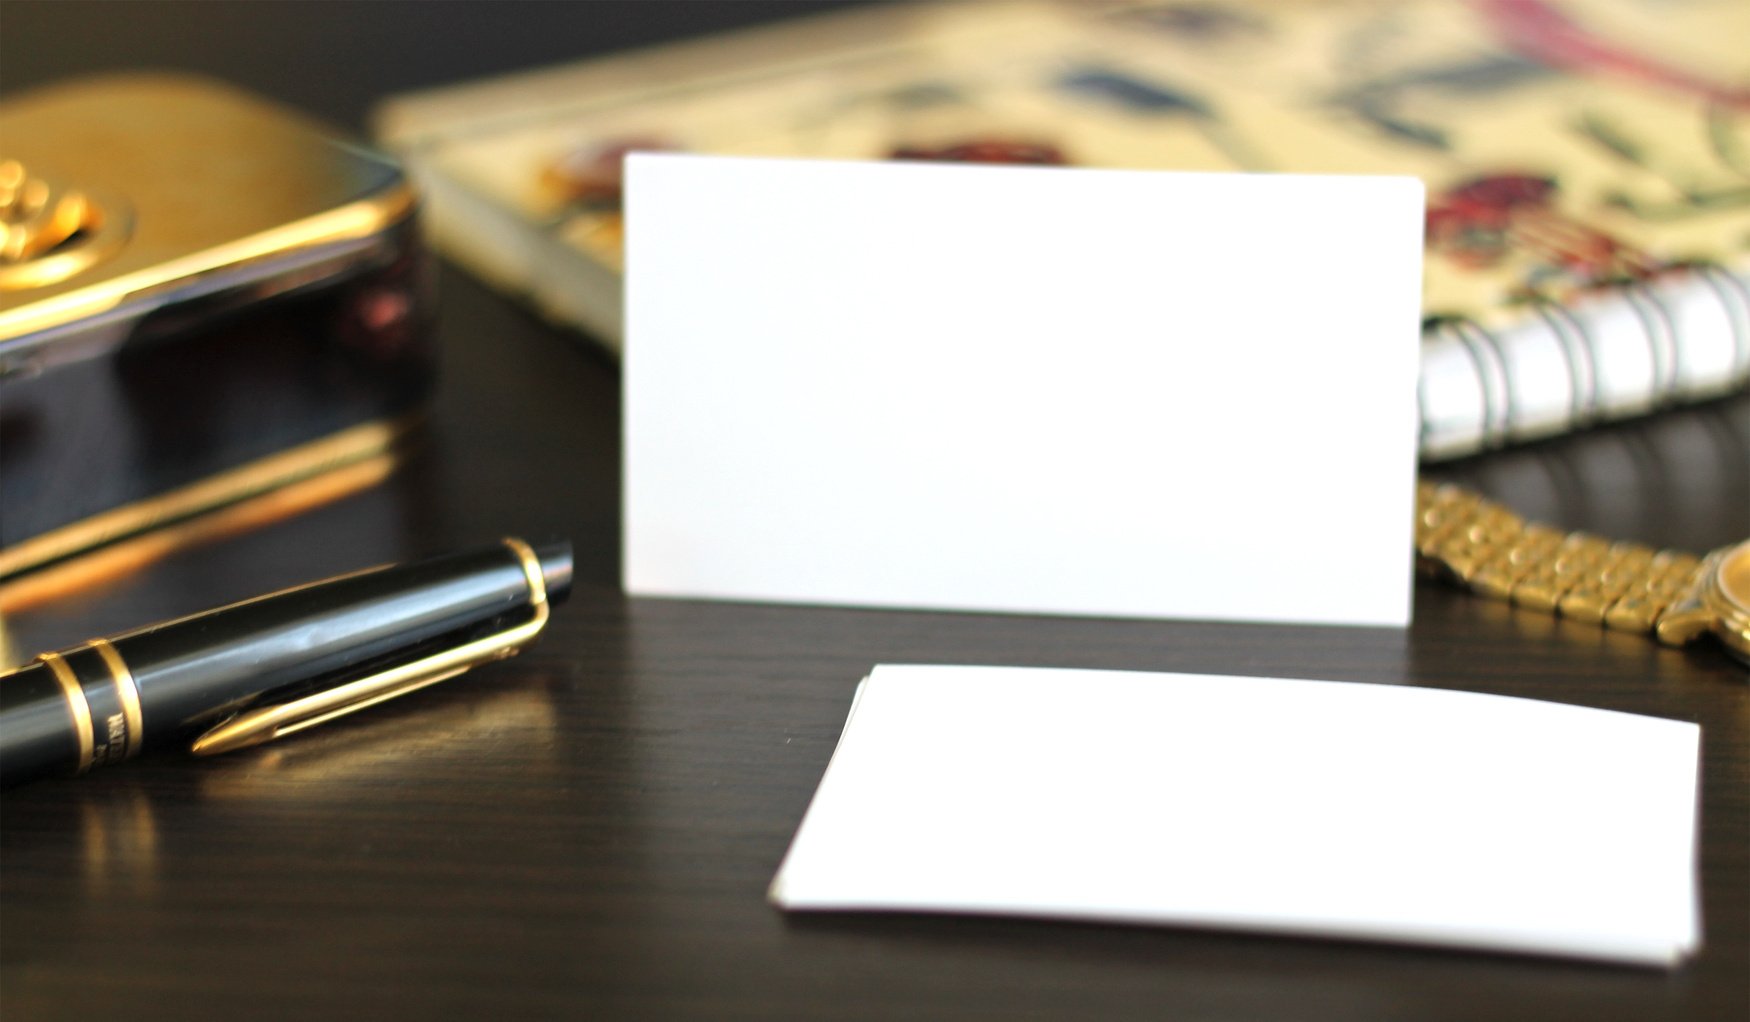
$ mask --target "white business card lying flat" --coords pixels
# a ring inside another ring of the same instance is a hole
[[[634,594],[947,609],[1402,626],[1409,619],[1423,189],[1414,179],[1146,172],[1056,168],[796,161],[646,154],[628,160],[624,587]]]
[[[986,667],[880,666],[861,684],[835,753],[771,888],[771,900],[786,909],[963,912],[1192,925],[1537,953],[1669,966],[1700,946],[1695,859],[1699,727],[1690,723],[1515,698],[1395,686],[1218,676]]]

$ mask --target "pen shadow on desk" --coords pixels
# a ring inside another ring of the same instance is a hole
[[[191,757],[185,749],[161,749],[136,760],[78,778],[48,778],[7,791],[7,809],[24,808],[40,801],[62,808],[126,802],[128,813],[102,812],[144,826],[153,822],[155,803],[182,804],[189,800],[326,799],[355,804],[364,792],[429,786],[441,790],[453,786],[453,774],[466,772],[475,777],[494,764],[521,777],[537,776],[543,765],[558,770],[559,733],[553,692],[563,665],[548,663],[514,672],[496,665],[476,679],[459,679],[306,731],[213,757]]]
[[[220,800],[329,797],[348,803],[356,802],[361,791],[427,786],[446,790],[456,773],[465,772],[476,778],[484,771],[498,768],[526,777],[558,769],[559,731],[552,691],[558,680],[550,676],[559,665],[539,664],[515,671],[495,665],[477,677],[464,677],[292,736],[210,759],[198,785],[202,797]]]

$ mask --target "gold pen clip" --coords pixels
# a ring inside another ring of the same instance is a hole
[[[518,556],[529,585],[533,614],[530,619],[489,636],[294,700],[239,713],[199,737],[191,748],[195,755],[211,755],[248,747],[305,729],[456,676],[478,665],[512,656],[537,636],[551,615],[539,560],[532,550],[518,539],[504,540]]]

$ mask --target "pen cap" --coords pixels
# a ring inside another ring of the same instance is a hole
[[[204,735],[194,751],[222,751],[274,737],[423,686],[517,651],[544,627],[550,601],[565,597],[573,577],[569,543],[545,543],[539,551],[509,538],[503,544],[400,566],[390,566],[349,574],[42,656],[28,666],[0,676],[0,781],[7,784],[59,768],[76,773],[131,757],[144,747],[183,741],[223,719],[231,732]]]
[[[343,576],[120,636],[112,642],[138,683],[149,749],[162,741],[178,741],[248,706],[297,696],[388,665],[452,646],[532,612],[533,595],[523,557],[508,545],[495,546]],[[569,556],[555,549],[541,573],[569,584]]]

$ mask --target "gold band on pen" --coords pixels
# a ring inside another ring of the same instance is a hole
[[[137,683],[119,653],[107,639],[91,640],[90,645],[109,669],[116,692],[117,700],[123,711],[127,732],[125,747],[120,758],[124,759],[131,758],[139,752],[143,739],[143,719]]]
[[[83,774],[89,770],[93,762],[94,750],[91,713],[88,701],[72,670],[59,653],[43,653],[36,658],[47,667],[61,686],[73,721],[79,748],[79,761],[75,774]]]

